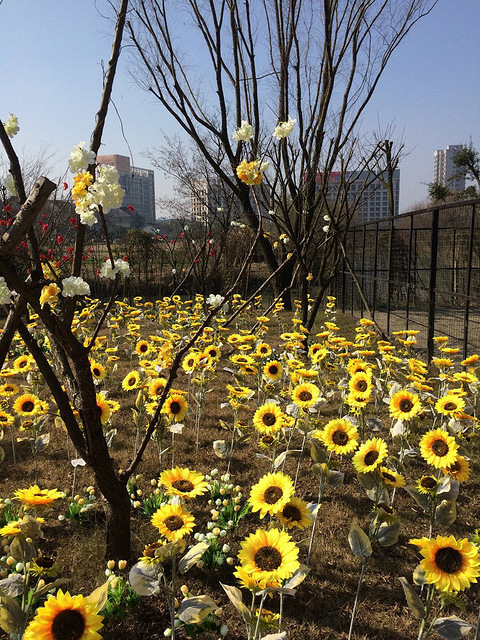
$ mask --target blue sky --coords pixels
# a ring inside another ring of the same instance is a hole
[[[110,55],[113,24],[104,16],[112,16],[106,0],[44,0],[4,0],[0,5],[0,36],[3,49],[1,118],[5,120],[11,111],[19,117],[20,131],[14,140],[18,154],[27,158],[36,157],[43,147],[52,155],[52,179],[59,178],[65,170],[71,147],[82,140],[89,140],[102,89],[102,60],[106,65]],[[402,137],[408,154],[401,163],[400,209],[404,211],[426,199],[427,188],[423,183],[433,180],[433,152],[450,144],[468,143],[471,137],[476,148],[480,148],[480,88],[478,30],[480,23],[480,3],[476,0],[440,0],[432,13],[417,24],[396,52],[362,121],[362,128],[366,132],[394,123],[396,139]],[[136,166],[150,167],[148,161],[140,155],[146,150],[162,144],[164,132],[171,134],[175,125],[155,100],[136,86],[129,74],[126,55],[121,62],[114,92],[114,100],[121,116]],[[117,115],[111,109],[105,131],[102,152],[129,155]],[[156,176],[157,195],[169,195],[172,186],[158,170]]]

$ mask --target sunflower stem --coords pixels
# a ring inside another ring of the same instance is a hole
[[[325,489],[325,482],[323,474],[320,479],[317,506],[313,522],[311,531],[308,551],[306,564],[309,566],[313,543],[314,536],[315,532],[316,524],[319,512]]]
[[[480,608],[479,611],[477,619],[477,623],[476,627],[474,640],[479,640],[480,636]]]
[[[433,596],[434,585],[429,583],[427,591],[426,602],[425,615],[421,622],[418,635],[417,640],[422,640],[429,615],[432,604]],[[427,633],[427,636],[430,631],[436,618],[435,618],[430,627]]]
[[[257,640],[260,625],[260,621],[264,602],[265,598],[267,594],[263,593],[261,597],[261,599],[259,607],[257,616],[257,620],[254,635],[253,640]]]
[[[352,636],[353,628],[358,600],[365,570],[368,559],[368,557],[363,557],[361,569],[353,608],[351,618],[349,631],[348,640],[351,640]]]

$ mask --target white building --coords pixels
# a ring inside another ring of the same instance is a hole
[[[460,177],[452,178],[460,169],[454,165],[453,159],[456,153],[462,150],[465,146],[460,144],[461,145],[448,145],[447,149],[434,151],[434,182],[448,187],[454,191],[465,191],[465,177]]]

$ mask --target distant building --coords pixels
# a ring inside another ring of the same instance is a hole
[[[348,184],[349,201],[359,200],[355,215],[355,221],[360,222],[374,221],[390,216],[390,209],[386,179],[387,175],[377,176],[366,170],[359,172],[332,172],[329,177],[329,189],[326,196],[332,201],[340,186],[344,184]],[[393,177],[394,215],[398,215],[399,211],[400,169],[394,169]],[[323,174],[318,172],[316,181],[319,189],[323,179]]]
[[[436,150],[434,153],[434,175],[433,182],[449,187],[454,191],[465,191],[465,177],[458,177],[452,178],[460,169],[454,165],[453,159],[456,153],[464,149],[464,145],[459,145],[450,145],[444,150]]]
[[[192,221],[193,220],[207,224],[214,218],[216,211],[224,209],[227,205],[224,191],[220,187],[218,182],[205,179],[198,179],[192,182],[190,190],[190,208]]]
[[[122,187],[125,191],[125,196],[122,205],[122,209],[132,207],[136,215],[130,216],[126,215],[122,217],[122,222],[121,226],[127,226],[130,220],[131,226],[144,227],[150,225],[155,225],[155,198],[154,175],[153,170],[136,167],[130,165],[130,160],[128,157],[114,154],[97,156],[97,162],[100,164],[108,164],[114,166],[117,170],[119,174],[119,181]]]

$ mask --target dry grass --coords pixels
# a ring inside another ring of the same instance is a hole
[[[298,589],[296,597],[285,598],[285,628],[289,640],[346,640],[360,567],[360,560],[352,555],[346,538],[353,519],[367,530],[371,503],[360,486],[350,462],[341,463],[346,482],[337,489],[328,489],[322,507],[313,549],[310,574]],[[403,640],[416,637],[419,625],[408,610],[398,576],[406,576],[410,580],[417,561],[415,550],[407,541],[411,537],[426,535],[428,528],[426,516],[405,492],[400,491],[395,505],[402,521],[402,533],[397,544],[387,549],[376,544],[368,564],[358,606],[354,638],[358,640]],[[83,525],[59,521],[56,517],[64,511],[59,503],[47,513],[42,553],[55,556],[64,574],[71,579],[70,592],[87,594],[105,580],[103,516],[100,509]],[[219,423],[219,417],[226,418],[219,404],[225,400],[225,384],[232,381],[232,376],[220,368],[203,410],[200,447],[196,450],[192,416],[186,419],[184,433],[177,437],[178,446],[175,452],[175,463],[207,473],[215,466],[223,473],[227,461],[216,458],[211,443],[226,436]],[[163,632],[169,623],[165,604],[156,598],[143,598],[136,607],[128,611],[124,619],[110,619],[103,631],[103,639],[156,640],[164,637]],[[192,593],[208,593],[222,608],[231,630],[229,638],[244,638],[245,632],[238,614],[227,600],[218,583],[236,584],[231,567],[225,564],[213,572],[194,568],[184,578]],[[39,459],[39,484],[43,487],[57,487],[71,493],[73,470],[66,453],[65,434],[51,426],[51,442]],[[17,463],[13,465],[11,446],[5,436],[6,459],[0,467],[3,498],[11,496],[14,490],[33,484],[32,455],[27,443],[16,444]],[[479,468],[476,458],[472,463],[472,479],[462,488],[458,502],[458,519],[448,532],[463,537],[480,525]],[[112,454],[120,468],[127,464],[132,455],[135,429],[131,418],[135,397],[118,391],[109,396],[121,402],[123,409],[113,418],[118,434],[113,443]],[[271,469],[268,461],[254,458],[259,450],[249,443],[235,450],[231,469],[232,483],[241,485],[244,496],[248,496],[250,486]],[[133,561],[139,556],[145,544],[156,540],[157,533],[147,517],[135,509],[132,519]],[[318,487],[311,460],[306,456],[302,463],[297,495],[308,501],[316,501]],[[150,490],[150,478],[158,478],[159,465],[156,447],[151,443],[140,470],[144,478],[139,484],[147,494]],[[261,522],[256,514],[248,514],[228,540],[234,556],[244,535],[260,526]],[[197,530],[204,531],[209,514],[206,496],[195,500],[192,509],[197,521]],[[478,589],[472,588],[465,598],[466,612],[450,611],[474,622],[478,607]],[[77,467],[76,484],[78,488],[94,483],[88,469]],[[321,413],[325,421],[339,409],[333,401]],[[286,471],[294,475],[297,462],[293,458],[287,460]],[[186,388],[186,377],[181,373],[174,386]],[[129,367],[125,362],[116,373],[120,380]],[[383,415],[385,438],[391,422]],[[350,319],[345,318],[346,334],[352,330]],[[253,410],[240,417],[246,422],[250,421]],[[300,559],[305,560],[307,548],[303,544]],[[302,533],[293,536],[302,545]],[[276,601],[265,606],[276,610]],[[167,469],[171,461],[167,455],[164,464]],[[216,639],[218,634],[200,636]],[[438,532],[443,534],[447,531],[439,526]]]

